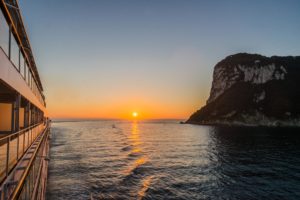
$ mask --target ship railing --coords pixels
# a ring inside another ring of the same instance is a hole
[[[47,175],[48,171],[49,151],[49,141],[48,139],[50,131],[50,122],[47,122],[47,126],[42,132],[40,137],[40,141],[37,146],[23,174],[10,197],[10,199],[14,199],[25,200],[30,199],[34,200],[37,199],[41,200],[45,199],[46,189]]]
[[[47,124],[43,122],[42,122],[30,126],[12,134],[10,134],[0,139],[0,184],[7,178],[11,170],[15,167],[18,162],[22,157],[33,142],[44,129]]]

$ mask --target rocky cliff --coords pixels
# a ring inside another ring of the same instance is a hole
[[[206,105],[192,115],[187,121],[187,123],[204,124],[248,125],[277,126],[300,126],[300,56],[292,57],[293,56],[284,57],[274,56],[270,57],[254,54],[239,53],[234,55],[229,56],[217,64],[214,69],[212,86],[208,100]]]

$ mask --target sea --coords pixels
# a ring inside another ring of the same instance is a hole
[[[81,120],[52,122],[51,135],[50,160],[47,193],[47,199],[53,200],[78,199],[155,199],[159,200],[168,199],[226,199],[231,200],[236,199],[245,200],[249,199],[296,200],[300,199],[300,129],[288,128],[238,127],[221,127],[180,124],[178,120],[152,120],[148,121],[104,120]]]

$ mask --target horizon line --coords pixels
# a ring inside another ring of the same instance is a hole
[[[77,121],[82,120],[91,121],[96,120],[94,121],[101,120],[121,120],[126,121],[137,120],[141,121],[154,120],[187,120],[184,118],[155,118],[139,119],[134,119],[118,118],[95,118],[79,117],[56,117],[54,118],[50,118],[53,122],[57,121],[66,120],[79,120]]]

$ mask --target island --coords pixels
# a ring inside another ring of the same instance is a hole
[[[205,106],[192,114],[186,122],[192,124],[247,126],[279,126],[300,127],[300,56],[276,56],[268,57],[256,54],[239,53],[234,55],[229,56],[222,60],[214,66],[213,79],[210,94]]]

